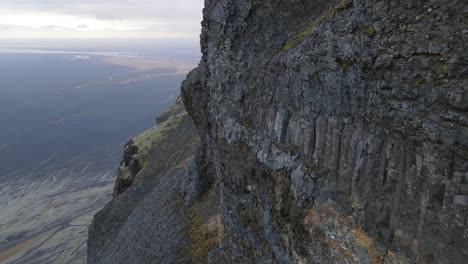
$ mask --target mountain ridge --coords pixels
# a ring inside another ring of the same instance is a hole
[[[468,171],[468,110],[466,33],[467,13],[462,1],[387,1],[349,0],[324,2],[314,1],[206,0],[201,39],[202,59],[198,67],[188,75],[182,86],[182,99],[189,116],[190,127],[180,128],[184,122],[171,125],[167,113],[160,120],[171,128],[167,138],[182,138],[173,149],[189,149],[182,162],[167,162],[167,154],[150,160],[149,164],[165,164],[166,172],[149,171],[147,175],[138,173],[130,178],[171,179],[152,184],[133,183],[113,200],[145,200],[131,205],[136,211],[120,217],[123,228],[115,228],[118,239],[96,231],[110,224],[106,210],[98,214],[90,230],[88,258],[90,263],[222,263],[465,263],[468,259],[467,243]],[[149,149],[158,154],[160,144],[168,142],[151,143]],[[134,192],[139,188],[147,189],[146,194]],[[184,112],[180,99],[175,107]],[[116,212],[122,206],[113,201]]]

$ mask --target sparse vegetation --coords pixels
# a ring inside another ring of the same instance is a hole
[[[365,31],[366,34],[371,38],[375,37],[377,33],[375,28],[372,25],[368,27]]]
[[[326,12],[321,16],[318,18],[309,26],[303,31],[301,32],[292,39],[288,41],[284,47],[283,46],[283,51],[286,51],[290,49],[295,47],[304,41],[306,37],[310,34],[317,25],[319,25],[324,22],[327,18],[331,17],[335,17],[337,13],[345,10],[351,7],[352,7],[352,0],[342,0],[339,4],[334,7]]]
[[[201,214],[192,211],[189,216],[190,218],[190,222],[188,228],[188,236],[191,246],[191,252],[190,252],[192,263],[205,263],[207,258],[208,253],[217,243],[217,232],[208,228],[203,222]]]
[[[346,58],[345,59],[337,58],[336,61],[341,68],[342,68],[343,72],[349,71],[347,70],[355,63],[352,59]]]
[[[213,187],[211,190],[207,192],[201,200],[191,205],[188,210],[188,216],[189,220],[187,226],[187,235],[188,241],[180,257],[180,262],[185,263],[206,263],[209,252],[222,242],[224,238],[224,227],[221,220],[221,216],[218,211],[218,198]]]
[[[258,231],[261,227],[261,217],[260,213],[257,208],[254,208],[250,209],[244,210],[239,213],[239,218],[241,222],[244,226],[250,226],[254,231]]]
[[[187,116],[186,113],[185,115],[173,117],[157,126],[150,129],[144,132],[133,139],[135,144],[139,149],[139,155],[143,162],[146,162],[145,158],[147,155],[149,150],[153,148],[155,144],[165,139],[173,129],[177,127]]]
[[[421,85],[425,84],[425,79],[421,78],[422,79],[418,79],[416,82],[417,85]]]

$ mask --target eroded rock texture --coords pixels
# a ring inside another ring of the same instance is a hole
[[[203,57],[199,67],[189,74],[182,89],[184,103],[201,137],[187,145],[178,142],[177,148],[190,146],[183,159],[168,159],[162,154],[146,163],[133,154],[128,163],[137,160],[142,168],[136,174],[121,167],[120,179],[131,181],[123,188],[119,188],[113,202],[96,217],[90,232],[90,263],[451,263],[468,263],[468,105],[467,38],[468,8],[464,0],[407,1],[367,0],[340,1],[256,0],[206,0],[201,40]],[[169,164],[162,170],[149,170],[146,164]],[[170,111],[159,119],[163,125],[178,111]],[[150,153],[158,153],[158,144],[150,144]],[[171,134],[175,137],[188,138],[181,133]],[[191,154],[199,143],[196,157]]]
[[[221,214],[225,237],[219,248],[210,252],[210,262],[251,263],[265,262],[270,263],[468,263],[467,194],[468,147],[467,34],[467,7],[465,1],[372,1],[212,0],[205,3],[202,39],[203,59],[198,69],[190,74],[183,88],[184,101],[212,155],[208,157],[214,165],[215,178],[220,194]]]
[[[184,182],[195,150],[199,143],[199,138],[196,132],[192,121],[179,100],[163,117],[158,127],[153,128],[136,137],[127,144],[114,189],[114,199],[102,210],[95,217],[89,229],[88,250],[88,263],[175,263],[180,259],[186,240],[186,227],[190,223],[190,219],[186,212],[180,187]]]

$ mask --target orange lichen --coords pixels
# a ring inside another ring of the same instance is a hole
[[[354,229],[354,233],[355,239],[356,244],[365,248],[369,254],[371,258],[371,262],[372,264],[377,263],[381,263],[382,259],[382,256],[378,252],[373,239],[367,235],[360,225],[358,228]]]

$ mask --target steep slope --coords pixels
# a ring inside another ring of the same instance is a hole
[[[467,200],[468,139],[467,22],[467,5],[462,1],[290,1],[219,0],[206,2],[202,38],[203,59],[198,69],[190,74],[183,89],[184,101],[212,155],[216,180],[220,186],[221,212],[226,238],[213,261],[245,262],[360,263],[378,262],[468,263]]]
[[[178,258],[178,252],[182,250],[183,242],[185,238],[185,227],[187,223],[187,217],[181,206],[183,204],[178,187],[181,183],[188,164],[199,141],[192,122],[179,99],[177,103],[164,114],[166,118],[160,121],[158,126],[147,131],[136,137],[127,144],[114,190],[114,199],[100,212],[96,215],[89,229],[88,252],[88,263],[138,263],[159,262],[164,258],[171,262]]]
[[[164,122],[155,130],[171,127],[168,137],[148,146],[147,151],[156,154],[144,162],[139,155],[144,140],[135,140],[127,146],[113,201],[97,216],[91,228],[88,255],[90,263],[172,263],[176,262],[243,263],[468,263],[468,107],[467,36],[468,10],[465,1],[388,1],[206,0],[201,40],[203,57],[198,68],[189,74],[182,88],[183,102],[201,137],[193,140],[194,129],[189,119],[174,126],[169,125],[176,110],[160,117]],[[170,158],[181,151],[188,154]],[[191,155],[198,144],[196,157]]]

